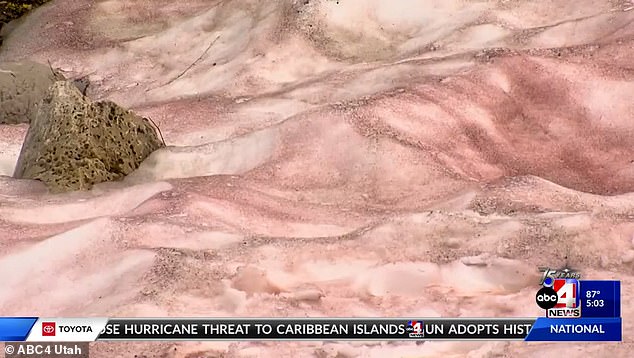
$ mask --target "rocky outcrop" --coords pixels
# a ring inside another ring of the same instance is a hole
[[[26,62],[14,62],[0,63],[0,124],[10,124],[29,123],[34,119],[37,112],[39,103],[46,95],[50,86],[57,81],[65,79],[60,73],[53,70],[50,66],[34,62],[24,61]]]
[[[50,0],[6,0],[4,1],[0,1],[0,47],[2,44],[2,29],[5,24],[10,22],[23,16],[33,9],[45,3]]]
[[[111,102],[93,102],[82,95],[76,86],[66,81],[58,81],[50,88],[28,130],[17,164],[14,177],[40,180],[46,184],[52,192],[58,192],[89,189],[96,183],[119,180],[136,169],[147,156],[164,145],[154,126],[147,120]]]

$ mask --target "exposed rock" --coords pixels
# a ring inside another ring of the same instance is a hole
[[[30,123],[35,117],[39,103],[46,95],[49,87],[57,81],[65,79],[59,72],[53,70],[50,66],[34,62],[24,61],[26,62],[14,62],[0,63],[0,124],[7,124]]]
[[[14,0],[10,1],[0,1],[0,29],[1,31],[5,24],[10,22],[23,16],[33,9],[45,3],[50,0]],[[0,32],[0,47],[3,40]]]
[[[75,86],[67,81],[58,81],[51,87],[28,131],[20,154],[14,175],[17,178],[25,178],[41,180],[54,192],[89,189],[96,183],[119,180],[136,169],[147,156],[164,145],[155,128],[149,121],[109,101],[94,102],[83,96]]]
[[[72,80],[72,82],[80,91],[84,96],[87,94],[87,90],[89,85],[90,85],[90,82],[87,76],[82,77],[78,78]]]

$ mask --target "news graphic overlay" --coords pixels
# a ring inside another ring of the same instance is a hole
[[[80,342],[103,341],[182,341],[214,340],[221,341],[246,340],[250,341],[265,340],[457,340],[524,340],[536,320],[533,318],[415,318],[286,318],[264,319],[228,318],[199,318],[195,319],[175,318],[133,318],[121,319],[91,318],[71,318],[1,317],[0,322],[0,337],[3,341],[18,342]]]
[[[55,343],[49,342],[17,342],[15,343],[6,343],[4,349],[4,357],[8,358],[13,357],[36,357],[59,358],[67,358],[71,357],[76,358],[89,358],[89,342],[77,343],[59,342]]]
[[[542,287],[538,292],[536,296],[536,302],[541,308],[546,310],[547,317],[571,318],[577,318],[581,317],[579,282],[580,274],[568,268],[559,270],[555,270],[548,268],[543,268],[543,274],[541,282]]]
[[[527,336],[526,341],[622,341],[622,320],[620,314],[620,282],[608,280],[581,280],[581,275],[577,272],[568,268],[558,269],[542,268],[541,288],[536,292],[536,302],[538,306],[546,311],[546,317],[538,318],[532,328],[531,333]]]
[[[525,341],[547,341],[554,342],[558,341],[577,342],[622,341],[622,325],[621,318],[554,318],[540,317],[535,322],[528,336],[526,337]]]
[[[583,313],[583,317],[621,317],[621,285],[620,281],[608,280],[585,280],[581,282],[580,298],[581,296],[581,308]]]
[[[408,322],[408,327],[407,325],[406,330],[408,333],[410,338],[424,338],[424,332],[423,328],[424,322],[420,321],[413,320]]]
[[[264,319],[230,318],[129,318],[125,319],[85,318],[19,318],[0,318],[0,338],[6,342],[81,342],[104,341],[262,341],[270,340],[287,341],[313,341],[396,340],[400,341],[435,340],[489,340],[493,341],[510,340],[543,341],[621,341],[621,318],[546,318],[389,318],[286,318]],[[55,331],[51,330],[51,323],[55,323]]]
[[[38,319],[37,317],[11,317],[13,318],[5,317],[0,317],[0,340],[4,342],[16,342],[25,341]]]
[[[0,317],[0,340],[7,342],[88,342],[95,341],[108,322],[108,318],[48,318],[26,317]]]
[[[325,318],[252,319],[234,318],[224,319],[111,319],[97,340],[228,340],[398,340],[524,340],[536,319],[494,319],[485,318],[449,319],[413,319],[401,318],[395,319]]]
[[[44,336],[51,337],[56,335],[56,323],[54,322],[42,322],[42,336]]]

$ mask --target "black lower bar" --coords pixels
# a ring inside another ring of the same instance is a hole
[[[425,340],[444,339],[467,340],[524,340],[536,320],[528,318],[486,319],[424,319],[332,319],[309,318],[303,319],[243,319],[239,318],[205,319],[111,319],[97,340],[391,340]]]

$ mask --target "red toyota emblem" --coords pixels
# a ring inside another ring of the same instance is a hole
[[[55,336],[56,332],[56,327],[55,322],[43,322],[42,325],[42,336]]]

